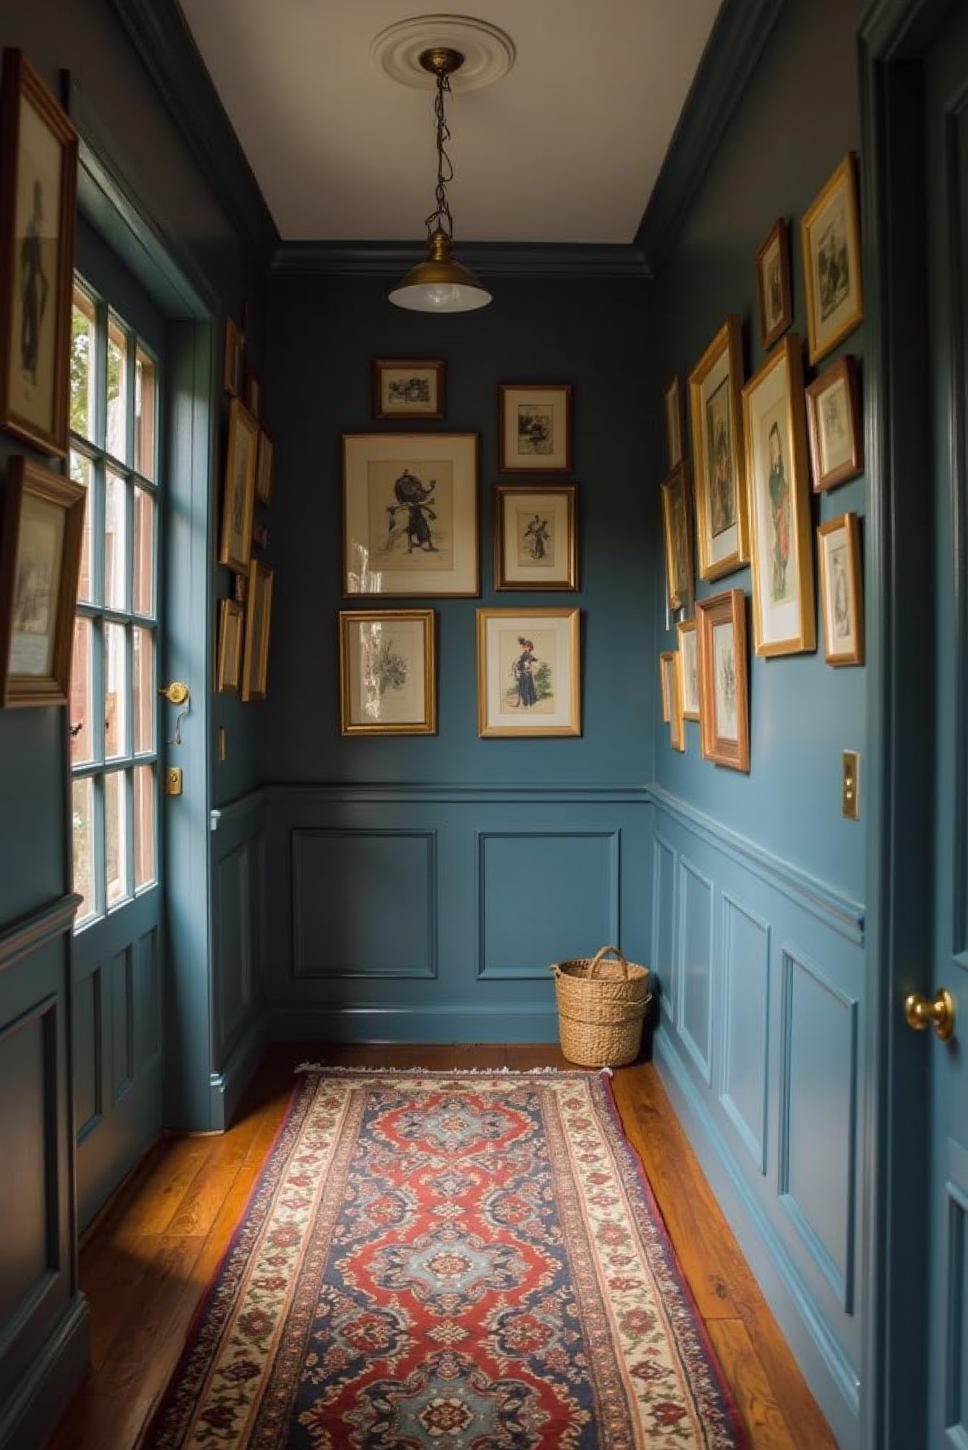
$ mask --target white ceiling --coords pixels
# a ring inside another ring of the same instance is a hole
[[[514,68],[493,86],[452,95],[447,110],[456,178],[450,190],[457,240],[624,243],[633,240],[720,4],[718,0],[469,0],[464,12],[507,30],[518,50]],[[400,85],[381,72],[369,54],[373,37],[387,25],[422,11],[412,0],[181,0],[182,9],[284,240],[417,239],[432,203],[435,167],[431,93]]]

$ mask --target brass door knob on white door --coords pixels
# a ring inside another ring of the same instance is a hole
[[[948,989],[940,988],[931,999],[917,993],[911,993],[905,998],[904,1007],[906,1021],[911,1028],[920,1031],[932,1026],[939,1040],[946,1041],[953,1035],[956,1021],[956,1006],[954,998]]]

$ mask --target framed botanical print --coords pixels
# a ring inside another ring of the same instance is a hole
[[[692,612],[694,594],[692,526],[688,466],[681,462],[661,486],[668,603],[671,610]]]
[[[789,230],[785,218],[778,218],[758,251],[756,259],[756,275],[760,320],[761,342],[764,349],[769,349],[792,324],[793,312],[789,254]]]
[[[0,425],[50,453],[66,456],[69,445],[69,368],[77,174],[78,137],[73,125],[46,85],[18,49],[4,49],[0,101]]]
[[[700,728],[702,757],[715,763],[745,772],[750,769],[746,608],[746,596],[742,590],[735,589],[698,601],[697,620],[700,684]]]
[[[446,365],[444,361],[431,359],[375,359],[372,367],[373,416],[377,419],[408,419],[442,420],[445,416]]]
[[[814,364],[828,353],[859,324],[863,315],[861,265],[856,168],[853,156],[848,154],[819,193],[802,220],[802,245],[805,273],[810,363]]]
[[[848,355],[838,359],[819,376],[806,390],[806,397],[814,490],[820,492],[840,485],[863,471],[863,447],[857,358]]]
[[[848,512],[819,526],[817,536],[820,573],[821,612],[824,626],[826,663],[835,666],[858,665],[864,664],[864,628],[858,517],[854,512]]]
[[[244,618],[242,605],[233,599],[224,598],[219,601],[219,617],[217,671],[217,689],[219,693],[236,691],[240,688],[242,657],[243,623]]]
[[[226,317],[224,329],[223,370],[223,390],[234,398],[242,395],[243,362],[242,336],[239,328],[232,317]]]
[[[810,651],[816,646],[813,568],[800,339],[791,333],[777,347],[744,390],[745,429],[748,453],[754,638],[756,653],[764,657]]]
[[[343,735],[402,735],[436,733],[435,616],[433,610],[366,611],[342,611],[339,615],[340,689],[340,728]]]
[[[660,654],[660,674],[663,709],[663,717],[669,725],[671,747],[680,751],[685,751],[685,735],[683,722],[681,686],[679,671],[679,657],[677,651],[665,651]]]
[[[499,389],[499,467],[501,472],[539,471],[546,473],[570,472],[572,465],[572,422],[573,390],[571,384],[500,384]]]
[[[252,530],[259,429],[255,419],[239,399],[234,398],[230,401],[226,459],[221,542],[219,562],[240,573],[248,573],[251,552]]]
[[[576,517],[576,487],[573,483],[530,486],[497,485],[495,489],[494,563],[494,586],[496,590],[575,590],[578,586]]]
[[[272,597],[274,577],[272,568],[254,559],[250,561],[246,611],[241,697],[243,701],[263,701],[267,696],[267,683]]]
[[[255,489],[256,500],[263,505],[270,505],[272,492],[272,476],[274,445],[272,437],[264,428],[260,428],[258,438]]]
[[[717,578],[742,566],[748,561],[747,502],[740,390],[743,378],[741,326],[738,316],[729,316],[689,375],[689,390],[700,576],[704,579]]]
[[[683,411],[680,381],[677,374],[668,384],[664,393],[664,406],[669,470],[675,469],[684,460],[683,439]]]
[[[478,732],[483,737],[534,736],[576,736],[581,734],[580,693],[580,610],[543,608],[526,611],[484,608],[477,610]]]
[[[82,541],[86,488],[21,456],[9,458],[0,525],[0,704],[7,706],[59,705],[68,702],[74,613]]]
[[[678,622],[677,627],[679,662],[679,673],[682,697],[682,711],[684,719],[698,721],[700,717],[700,678],[698,660],[698,637],[695,619]]]
[[[477,433],[414,433],[343,434],[343,593],[349,595],[476,596],[479,592]]]

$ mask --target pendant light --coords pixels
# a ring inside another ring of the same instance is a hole
[[[450,313],[479,309],[492,301],[491,295],[471,271],[453,258],[453,219],[447,196],[447,184],[454,178],[453,166],[445,147],[450,135],[445,116],[445,93],[451,93],[450,76],[464,64],[464,57],[459,51],[442,46],[436,46],[422,52],[419,58],[420,65],[437,78],[434,109],[436,125],[437,179],[434,209],[426,219],[428,238],[428,258],[411,269],[389,295],[389,300],[397,306],[416,311]]]

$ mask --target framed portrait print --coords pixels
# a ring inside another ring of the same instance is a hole
[[[243,362],[242,337],[239,329],[233,318],[226,316],[224,332],[223,373],[223,390],[234,398],[242,395]]]
[[[246,610],[241,697],[244,702],[266,700],[272,597],[274,577],[272,568],[254,559],[250,563]]]
[[[340,691],[340,728],[343,735],[402,735],[436,733],[435,620],[434,610],[368,611],[343,611],[339,613]]]
[[[18,49],[4,49],[0,98],[0,425],[51,453],[65,456],[69,446],[69,368],[77,174],[78,137],[74,127],[43,81]]]
[[[494,586],[496,590],[575,590],[578,586],[576,517],[576,487],[573,483],[530,486],[497,485],[495,489],[494,563]]]
[[[754,642],[757,655],[774,656],[814,650],[816,643],[809,491],[807,470],[800,338],[791,333],[777,347],[744,390],[745,430],[748,454]]]
[[[6,706],[37,706],[65,704],[69,695],[74,612],[80,562],[86,491],[85,487],[20,456],[9,458],[0,523],[0,704]]]
[[[861,267],[856,168],[853,155],[847,154],[802,219],[802,246],[805,271],[809,351],[810,364],[818,362],[858,325],[863,315]]]
[[[742,590],[734,589],[699,601],[697,605],[697,624],[700,679],[700,728],[702,757],[715,763],[745,772],[750,770],[746,609],[746,596]]]
[[[692,520],[688,468],[685,463],[680,463],[661,486],[667,589],[667,596],[670,610],[691,612],[694,595]]]
[[[698,721],[700,717],[700,679],[698,663],[698,637],[695,619],[677,623],[679,663],[679,673],[682,697],[682,711],[684,719]]]
[[[264,428],[260,428],[258,438],[255,489],[256,500],[263,505],[270,505],[272,492],[272,475],[274,446],[272,437]]]
[[[729,316],[689,375],[689,390],[700,576],[704,579],[717,578],[742,566],[748,561],[747,502],[740,390],[743,378],[741,326],[738,316]]]
[[[416,433],[343,434],[343,593],[349,595],[476,596],[479,592],[477,433]]]
[[[806,389],[806,397],[814,490],[820,492],[833,488],[863,472],[863,443],[860,408],[860,396],[857,359],[852,356],[844,356],[834,362]]]
[[[372,367],[373,414],[376,419],[413,419],[442,420],[445,416],[446,365],[444,361],[431,359],[374,359]]]
[[[793,313],[789,255],[789,233],[786,219],[778,218],[758,251],[756,259],[756,274],[762,347],[769,349],[792,324]]]
[[[660,674],[663,709],[663,718],[669,723],[670,741],[672,748],[681,751],[685,751],[685,735],[683,722],[681,686],[679,671],[679,657],[677,651],[665,651],[660,654]]]
[[[225,475],[221,543],[219,562],[239,573],[248,573],[251,552],[253,515],[259,431],[258,424],[241,400],[234,398],[230,401]]]
[[[243,623],[244,618],[242,605],[233,599],[223,598],[219,603],[218,653],[217,658],[217,692],[222,693],[236,691],[240,688],[242,657]]]
[[[820,573],[820,593],[825,642],[825,661],[832,666],[860,665],[864,663],[864,630],[858,517],[854,512],[848,512],[818,527],[817,536]]]
[[[572,420],[573,390],[571,384],[500,384],[499,389],[499,467],[501,472],[539,471],[546,473],[570,472],[572,465]]]
[[[537,736],[580,736],[580,610],[544,608],[527,611],[484,608],[477,610],[478,730],[481,737]]]
[[[675,469],[684,459],[683,443],[683,418],[682,395],[678,374],[668,384],[664,393],[664,407],[668,457],[669,470]]]

